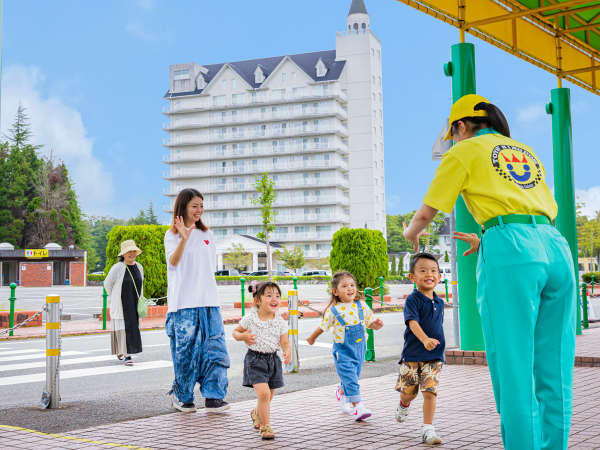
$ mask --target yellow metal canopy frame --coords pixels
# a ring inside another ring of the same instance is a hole
[[[445,22],[459,28],[462,43],[466,32],[557,76],[560,88],[563,78],[600,96],[600,1],[578,0],[397,0],[405,4]]]

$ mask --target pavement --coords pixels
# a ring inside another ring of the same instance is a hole
[[[413,402],[407,422],[400,424],[395,421],[394,414],[399,395],[394,391],[396,374],[361,380],[361,392],[365,403],[374,413],[366,422],[355,422],[340,412],[334,398],[335,384],[286,394],[275,395],[272,405],[272,425],[276,434],[274,442],[261,441],[250,420],[249,413],[255,405],[254,400],[235,403],[227,413],[216,415],[205,414],[202,410],[192,414],[175,413],[89,428],[62,434],[48,434],[12,426],[0,426],[0,442],[4,448],[17,449],[145,448],[166,449],[194,448],[199,449],[229,448],[236,449],[301,449],[346,448],[369,449],[385,448],[396,449],[421,449],[429,447],[420,443],[422,396]],[[499,417],[495,411],[492,389],[487,368],[479,366],[445,366],[441,377],[435,423],[436,429],[443,441],[439,449],[501,449]],[[576,368],[575,373],[574,401],[575,405],[569,447],[578,450],[596,449],[600,447],[600,417],[597,413],[600,400],[600,368]]]

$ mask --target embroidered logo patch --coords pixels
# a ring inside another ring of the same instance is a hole
[[[491,155],[492,163],[497,173],[505,179],[513,182],[523,189],[529,189],[534,187],[542,180],[543,176],[540,164],[534,155],[527,151],[518,147],[506,145],[499,145],[494,148]]]
[[[204,240],[205,244],[208,245],[209,245],[210,241],[208,240]]]

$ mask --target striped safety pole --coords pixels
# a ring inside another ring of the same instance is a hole
[[[297,290],[290,290],[288,293],[288,307],[289,337],[291,352],[291,362],[288,366],[288,372],[297,372],[299,368],[298,338],[298,294]]]
[[[49,400],[47,408],[55,409],[60,407],[59,373],[60,355],[60,335],[61,331],[60,312],[60,296],[46,296],[46,304],[47,308],[46,317],[46,391]]]

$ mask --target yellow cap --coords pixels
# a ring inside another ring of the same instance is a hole
[[[487,112],[484,110],[474,110],[475,106],[481,102],[490,103],[487,99],[479,95],[473,94],[469,94],[462,97],[453,104],[450,113],[448,130],[444,140],[449,140],[452,136],[452,124],[456,121],[468,117],[487,117]]]

